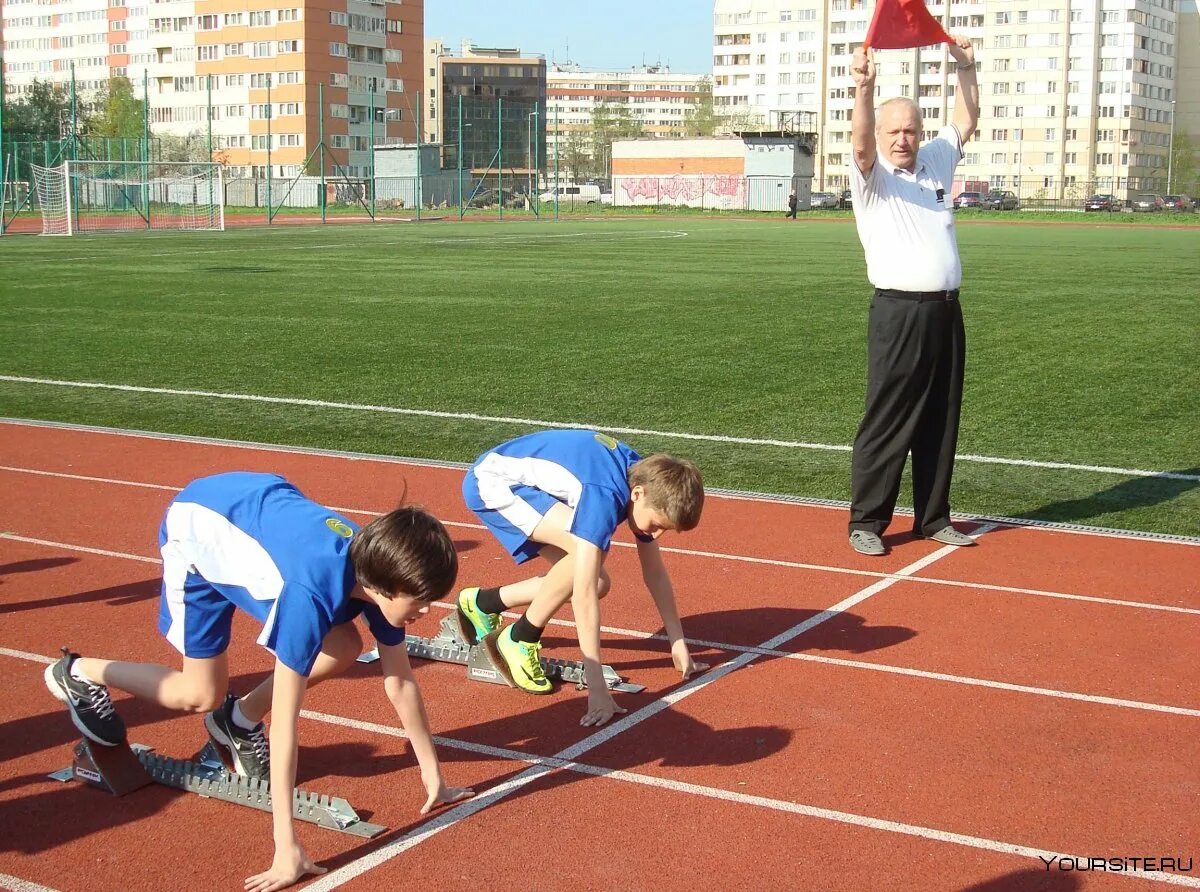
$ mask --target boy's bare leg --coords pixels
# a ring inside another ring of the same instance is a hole
[[[353,622],[348,622],[334,627],[324,639],[321,650],[308,678],[307,689],[311,688],[322,681],[343,673],[355,663],[363,648],[363,642]],[[273,691],[273,673],[238,701],[243,714],[247,720],[257,723],[261,722],[270,710]]]
[[[209,712],[222,704],[228,685],[228,667],[226,654],[220,654],[210,658],[184,658],[182,671],[156,664],[115,661],[93,658],[80,658],[77,662],[78,669],[90,680],[177,711]]]

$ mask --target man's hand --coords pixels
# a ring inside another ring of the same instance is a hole
[[[673,643],[671,649],[673,662],[676,669],[681,672],[684,680],[688,679],[692,674],[702,672],[710,668],[708,663],[694,661],[684,640],[680,639]]]
[[[581,720],[580,724],[585,727],[600,726],[608,722],[615,714],[628,712],[627,710],[617,704],[611,694],[605,689],[594,690],[589,688],[588,703],[588,711]]]
[[[326,868],[318,866],[309,857],[299,842],[293,842],[291,846],[281,850],[277,847],[271,868],[267,871],[247,878],[244,882],[244,892],[273,892],[291,885],[307,874],[320,875],[327,872]]]
[[[959,66],[974,65],[975,61],[974,47],[969,38],[964,36],[956,35],[950,35],[951,41],[948,45],[948,50]]]
[[[427,793],[427,798],[419,813],[425,815],[439,805],[450,805],[475,796],[474,790],[465,788],[449,787],[439,773],[435,777],[427,778],[421,778]]]
[[[851,75],[857,89],[865,89],[873,93],[876,75],[876,69],[873,59],[873,50],[864,50],[860,45],[854,52],[851,64]]]

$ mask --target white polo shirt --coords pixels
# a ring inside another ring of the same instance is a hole
[[[953,219],[951,189],[955,167],[962,157],[961,137],[954,125],[946,125],[935,138],[919,149],[914,173],[895,167],[879,152],[870,175],[864,177],[856,164],[851,164],[850,182],[856,226],[865,252],[869,282],[877,288],[919,292],[957,289],[961,282],[961,270]]]

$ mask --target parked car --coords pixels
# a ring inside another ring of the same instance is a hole
[[[1119,209],[1119,203],[1115,196],[1111,194],[1094,194],[1085,200],[1084,207],[1085,211],[1114,211]]]
[[[810,198],[810,205],[811,209],[835,209],[839,207],[839,197],[837,194],[828,192],[813,192]]]
[[[1162,206],[1164,210],[1185,211],[1194,211],[1195,207],[1194,201],[1184,194],[1166,195],[1162,197]]]
[[[979,192],[962,192],[953,199],[952,205],[954,209],[982,208],[984,195]]]
[[[1132,209],[1135,213],[1140,212],[1153,212],[1160,211],[1163,205],[1162,200],[1158,195],[1150,193],[1141,193],[1134,196],[1132,203]]]
[[[1014,211],[1019,209],[1019,200],[1015,193],[1005,190],[995,190],[988,193],[982,200],[982,207],[986,209],[995,210],[1012,210]]]
[[[850,189],[846,189],[841,194],[839,202],[839,206],[843,209],[848,209],[852,208],[852,193]]]

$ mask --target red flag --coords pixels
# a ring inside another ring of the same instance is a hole
[[[875,11],[864,40],[864,48],[887,49],[902,49],[951,42],[949,37],[938,22],[928,11],[923,0],[878,0]]]

